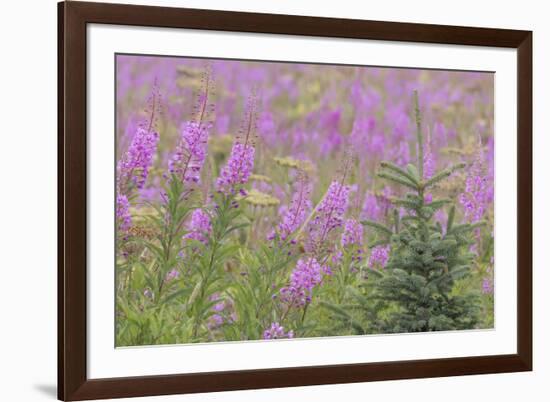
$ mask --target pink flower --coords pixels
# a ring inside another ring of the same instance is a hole
[[[312,207],[311,201],[309,197],[311,192],[311,186],[305,177],[301,177],[298,182],[298,188],[292,198],[290,206],[283,211],[280,222],[276,228],[281,240],[285,240],[301,226],[305,220]],[[268,238],[273,239],[276,233],[273,231]]]
[[[369,258],[368,265],[369,268],[373,268],[377,267],[384,268],[389,260],[389,256],[390,246],[388,245],[375,246],[371,251],[371,254]]]
[[[195,209],[191,215],[191,219],[187,225],[187,229],[190,231],[183,237],[186,239],[191,239],[199,241],[204,244],[207,244],[209,236],[212,230],[212,226],[211,224],[210,217],[204,210],[200,209]]]
[[[208,137],[212,124],[202,124],[194,122],[186,122],[181,132],[181,137],[175,152],[169,161],[169,171],[183,181],[189,183],[198,183],[200,179],[200,171],[203,165],[206,155]]]
[[[310,239],[309,237],[310,248],[314,248],[320,246],[324,242],[331,231],[342,226],[345,213],[348,207],[350,187],[338,181],[333,181],[330,186],[325,196],[319,205],[315,216],[309,224],[309,229]]]
[[[129,203],[128,199],[125,195],[117,194],[116,211],[116,217],[119,231],[125,232],[129,230],[132,224],[132,219],[129,210]]]
[[[286,338],[293,338],[294,334],[292,330],[285,333],[284,328],[283,326],[279,325],[279,323],[275,322],[273,323],[272,323],[270,327],[264,331],[263,335],[263,339],[267,340],[271,339]]]
[[[346,247],[354,245],[361,246],[363,242],[363,226],[358,222],[354,219],[347,219],[344,226],[344,231],[342,235],[341,242],[342,247]]]
[[[225,194],[236,194],[236,187],[247,183],[253,168],[254,164],[255,148],[251,145],[242,144],[238,142],[234,144],[228,161],[221,171],[216,183],[218,191],[219,191]]]
[[[217,190],[227,195],[234,194],[239,190],[242,194],[245,190],[236,188],[247,183],[254,166],[255,152],[254,143],[254,139],[257,122],[256,119],[256,99],[252,96],[247,103],[245,114],[240,133],[233,145],[229,158],[226,164],[222,169],[216,183]]]
[[[169,282],[173,280],[178,279],[180,275],[179,271],[176,269],[172,269],[167,273],[165,278],[165,282]]]
[[[330,269],[327,267],[322,267],[315,258],[310,258],[306,260],[299,259],[291,275],[289,286],[282,288],[280,291],[282,301],[293,306],[299,307],[311,302],[311,298],[313,289],[322,282],[323,274],[330,274]]]
[[[459,197],[459,201],[463,208],[465,221],[471,223],[481,220],[486,209],[488,197],[487,195],[490,190],[486,173],[486,168],[483,159],[484,156],[480,146],[480,151],[470,168],[468,169],[464,192]]]
[[[152,165],[154,155],[156,151],[159,138],[158,132],[148,131],[140,126],[137,130],[127,151],[122,158],[118,161],[117,168],[117,184],[121,187],[121,191],[125,193],[128,189],[127,186],[131,183],[141,190],[145,184],[148,174],[149,169]]]

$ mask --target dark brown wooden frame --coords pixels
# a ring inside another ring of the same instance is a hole
[[[296,386],[507,372],[532,371],[532,32],[526,31],[387,22],[173,8],[75,2],[58,3],[58,398],[62,400],[76,400]],[[86,165],[86,27],[89,23],[197,29],[399,41],[500,47],[517,49],[517,87],[518,229],[517,301],[518,305],[517,354],[504,355],[357,364],[204,373],[106,379],[88,379],[86,371],[86,269],[87,265],[86,228],[87,195]]]

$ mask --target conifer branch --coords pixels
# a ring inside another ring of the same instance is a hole
[[[420,205],[416,202],[411,200],[403,199],[392,197],[390,200],[391,203],[397,206],[401,206],[405,207],[409,209],[416,210],[419,206]]]
[[[436,210],[447,204],[451,203],[453,201],[449,199],[440,199],[442,200],[437,200],[425,205],[425,207],[431,208],[432,210]]]
[[[377,176],[394,182],[400,184],[416,191],[418,191],[418,186],[411,182],[405,179],[392,174],[388,172],[378,172]]]
[[[391,162],[386,161],[382,161],[381,163],[381,167],[392,171],[402,176],[410,181],[410,182],[418,187],[419,185],[418,179],[416,178],[411,174],[407,172]]]
[[[448,234],[457,235],[468,232],[473,231],[473,230],[486,225],[486,221],[483,220],[472,224],[468,223],[455,226],[453,229],[448,232]]]
[[[433,186],[444,179],[448,177],[456,171],[462,169],[466,166],[466,164],[462,162],[452,166],[449,168],[443,170],[436,174],[430,179],[424,183],[424,188],[428,188]]]

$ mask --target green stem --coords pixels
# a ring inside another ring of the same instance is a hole
[[[226,231],[232,220],[227,221],[222,219],[223,224],[219,227],[213,230],[211,241],[211,250],[207,265],[206,271],[203,276],[199,289],[199,295],[195,302],[195,306],[203,307],[207,295],[206,292],[210,284],[210,280],[217,267],[215,263],[218,251],[219,251],[221,242]],[[198,332],[203,320],[202,315],[195,308],[195,317],[192,332],[192,339],[194,340],[198,337]],[[231,198],[225,198],[221,206],[220,204],[220,210],[219,215],[224,216],[227,211],[231,209]]]
[[[308,308],[309,304],[307,301],[304,307],[303,313],[301,318],[301,322],[302,326],[303,326]]]

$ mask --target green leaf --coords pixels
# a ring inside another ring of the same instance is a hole
[[[190,293],[190,289],[186,288],[184,288],[176,291],[164,297],[161,301],[161,303],[167,304],[168,303],[172,300],[181,296],[184,296]]]

